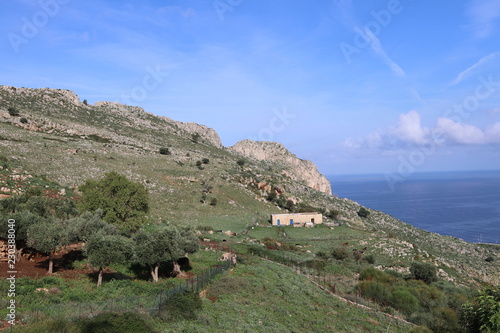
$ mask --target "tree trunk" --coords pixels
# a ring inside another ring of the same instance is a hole
[[[150,268],[151,275],[154,283],[157,283],[159,280],[159,265],[157,264],[155,265],[151,265]]]
[[[48,273],[46,274],[52,275],[53,273],[53,255],[54,254],[50,253],[49,258],[49,264]]]
[[[101,266],[99,269],[98,275],[97,286],[98,287],[100,287],[102,284],[103,270]]]
[[[181,270],[180,266],[177,261],[178,260],[173,260],[173,267],[172,276],[174,276],[174,277],[180,274],[181,274]]]
[[[18,248],[16,243],[16,262],[20,262],[22,258],[22,254],[23,248]]]

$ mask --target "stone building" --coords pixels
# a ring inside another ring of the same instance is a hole
[[[313,227],[314,225],[323,223],[323,217],[321,213],[313,212],[309,213],[300,213],[278,214],[271,214],[271,222],[273,226],[284,226],[305,227]]]

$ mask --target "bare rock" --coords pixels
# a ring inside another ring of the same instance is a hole
[[[281,172],[293,180],[302,181],[308,186],[317,190],[331,195],[331,185],[328,179],[319,172],[315,164],[311,161],[300,159],[285,148],[282,144],[274,142],[260,141],[244,140],[237,143],[229,149],[246,157],[252,158],[261,161],[265,161],[272,162],[282,169]]]

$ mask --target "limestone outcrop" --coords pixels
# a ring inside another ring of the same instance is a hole
[[[229,149],[246,157],[255,159],[261,161],[267,161],[278,166],[283,174],[294,180],[301,181],[310,187],[328,194],[332,194],[331,185],[328,179],[319,172],[315,164],[308,160],[301,159],[286,149],[282,144],[274,142],[260,141],[244,140],[237,143]]]

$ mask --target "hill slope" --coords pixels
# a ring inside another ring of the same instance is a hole
[[[329,194],[325,182],[318,181],[318,186],[298,178],[301,168],[290,169],[293,163],[270,163],[259,158],[257,153],[250,154],[241,149],[248,142],[229,149],[223,148],[216,132],[204,126],[191,123],[185,124],[149,113],[140,108],[104,102],[91,106],[81,102],[76,94],[67,90],[19,88],[0,86],[0,153],[18,163],[30,175],[44,175],[66,187],[75,189],[87,179],[101,177],[104,173],[113,170],[145,185],[152,196],[151,216],[160,216],[171,222],[198,225],[210,225],[218,229],[230,230],[239,233],[257,222],[266,223],[270,214],[284,211],[277,203],[267,200],[270,194],[278,189],[285,201],[289,199],[325,211],[337,210],[341,221],[360,237],[355,243],[361,247],[369,247],[382,258],[381,267],[405,271],[412,260],[418,259],[431,262],[439,267],[442,277],[463,284],[500,283],[498,260],[487,264],[484,259],[490,256],[498,257],[498,247],[474,244],[422,231],[381,212],[371,211],[370,218],[360,218],[357,213],[360,205],[347,199],[340,199]],[[252,143],[264,149],[270,145],[278,148],[272,156],[291,154],[278,144],[270,143]],[[322,233],[324,247],[335,245],[329,239],[335,236],[335,230],[324,229]],[[159,154],[159,148],[168,148],[170,155]],[[244,164],[238,163],[243,155],[250,157]],[[209,205],[211,198],[217,199],[217,205]],[[319,173],[309,178],[322,179]]]

